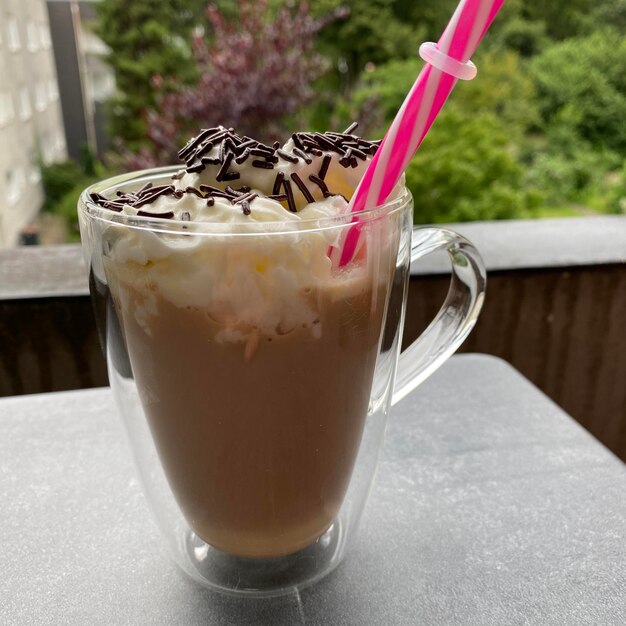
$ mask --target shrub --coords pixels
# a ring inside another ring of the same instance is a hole
[[[407,185],[412,192],[415,200],[415,223],[501,219],[525,217],[531,214],[541,202],[542,196],[537,190],[524,185],[524,173],[513,152],[506,126],[492,113],[468,114],[450,103],[439,117],[407,171]]]
[[[404,3],[397,0],[353,0],[349,3],[344,0],[318,0],[311,5],[314,13],[321,16],[335,10],[343,5],[349,5],[350,11],[347,19],[334,23],[320,33],[321,51],[329,58],[343,66],[343,72],[350,83],[355,79],[368,63],[385,63],[393,59],[403,59],[415,57],[420,44],[426,37],[426,22],[423,15],[412,15],[414,8],[413,3]]]
[[[475,57],[480,78],[475,81],[460,82],[453,91],[446,108],[452,104],[469,116],[486,112],[496,116],[507,125],[509,135],[519,138],[530,128],[537,126],[541,119],[537,107],[534,103],[535,95],[534,85],[527,66],[514,51],[485,50]],[[344,122],[351,118],[359,119],[361,112],[374,101],[386,125],[392,120],[424,64],[419,58],[402,61],[392,61],[362,76],[361,83],[355,90],[351,98],[341,106]]]
[[[42,210],[51,211],[61,200],[84,176],[83,170],[79,164],[72,160],[65,161],[41,167],[42,181],[45,197],[44,205],[42,206]]]
[[[70,233],[70,240],[74,241],[78,240],[78,229],[77,206],[78,198],[83,189],[111,175],[105,167],[93,158],[88,151],[83,151],[81,155],[81,164],[71,160],[42,167],[42,178],[45,196],[42,210],[63,217]]]
[[[617,151],[626,151],[626,46],[626,39],[615,30],[605,29],[584,37],[572,38],[554,45],[532,60],[532,72],[537,88],[544,126],[548,131],[551,126],[565,125],[571,132],[599,146],[604,146]]]

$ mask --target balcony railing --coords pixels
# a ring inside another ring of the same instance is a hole
[[[613,451],[626,461],[626,217],[596,217],[553,220],[476,223],[449,226],[470,238],[483,253],[489,272],[487,297],[480,320],[461,350],[492,354],[506,359]],[[88,295],[87,276],[79,245],[51,247],[31,247],[0,251],[0,396],[107,385],[106,366],[100,347]],[[443,299],[448,285],[446,259],[431,256],[412,269],[404,343],[416,337],[433,317]]]

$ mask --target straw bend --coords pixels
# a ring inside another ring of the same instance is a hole
[[[477,67],[469,60],[466,62],[462,62],[441,51],[434,42],[424,42],[419,49],[419,54],[422,59],[437,69],[458,79],[465,80],[471,80],[477,75]]]

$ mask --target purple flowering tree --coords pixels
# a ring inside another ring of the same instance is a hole
[[[158,75],[153,77],[153,86],[157,90],[156,107],[147,113],[149,147],[129,157],[129,164],[133,169],[175,163],[177,151],[187,138],[199,129],[221,124],[261,140],[271,141],[281,135],[284,129],[281,124],[286,117],[295,113],[314,98],[313,83],[327,70],[327,62],[314,50],[315,36],[325,25],[347,16],[348,10],[342,8],[322,18],[313,18],[305,1],[295,5],[284,5],[276,11],[269,11],[266,0],[237,0],[237,21],[227,19],[215,5],[207,7],[207,17],[213,30],[210,39],[199,33],[193,35],[193,63],[197,66],[198,82],[191,86],[165,84]]]

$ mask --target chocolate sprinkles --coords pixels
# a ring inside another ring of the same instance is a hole
[[[289,211],[294,213],[298,211],[297,210],[291,185],[291,181],[284,179],[282,183],[284,187],[287,196],[287,200],[288,206]]]
[[[273,188],[272,193],[272,195],[276,195],[280,192],[280,188],[283,186],[284,182],[285,176],[283,172],[279,172],[276,177]]]
[[[258,143],[256,140],[249,138],[244,137],[244,141],[237,146],[236,147],[237,150],[241,152],[242,151],[246,148],[253,146]]]
[[[277,148],[277,154],[283,159],[287,161],[292,163],[296,163],[298,162],[298,158],[279,148],[278,150]]]
[[[235,162],[238,164],[242,164],[250,156],[251,152],[250,148],[246,147],[243,151],[239,156],[235,158]]]
[[[120,212],[124,209],[125,204],[113,202],[111,201],[107,201],[103,203],[102,202],[102,207],[116,212]]]
[[[323,160],[322,165],[318,174],[319,178],[323,180],[324,180],[327,173],[330,165],[331,159],[330,155],[326,155]]]
[[[205,197],[200,190],[194,187],[189,186],[185,188],[185,193],[191,193],[201,198]]]
[[[257,193],[253,192],[249,192],[246,194],[242,195],[234,201],[234,204],[237,204],[245,202],[250,202],[255,199],[258,195]]]
[[[153,183],[151,182],[147,182],[137,193],[139,195],[151,189],[153,189]],[[122,193],[118,191],[118,195],[120,195]]]
[[[174,195],[175,189],[173,185],[168,186],[164,185],[163,186],[148,188],[146,192],[142,191],[137,194],[139,198],[132,205],[135,209],[145,205],[154,202],[159,197],[165,195]]]
[[[233,129],[221,126],[203,129],[188,141],[178,154],[184,167],[172,176],[172,182],[182,179],[186,173],[200,173],[208,167],[216,167],[209,172],[208,178],[223,184],[238,180],[246,173],[240,166],[276,171],[268,174],[269,180],[258,185],[270,185],[273,177],[272,193],[266,197],[277,202],[286,203],[290,212],[297,212],[294,184],[308,204],[316,201],[309,185],[308,180],[319,189],[325,198],[335,195],[325,181],[333,159],[344,168],[357,168],[360,162],[366,162],[378,149],[381,141],[369,141],[352,134],[358,126],[355,121],[343,132],[298,132],[291,135],[292,150],[284,150],[276,140],[270,146],[247,136],[239,136]],[[97,193],[90,194],[90,199],[99,206],[119,213],[127,207],[137,210],[137,215],[154,218],[173,219],[175,211],[156,212],[143,209],[163,196],[170,196],[174,199],[182,199],[185,194],[191,194],[205,201],[208,207],[214,206],[217,198],[225,199],[234,205],[240,205],[245,215],[251,214],[251,204],[259,195],[243,185],[237,188],[228,184],[224,190],[212,185],[201,184],[178,189],[172,184],[154,186],[148,182],[140,190],[133,192],[116,192],[116,197],[108,198]],[[299,172],[298,164],[301,160],[307,165],[312,164],[315,158],[319,159],[319,171],[315,174]],[[191,215],[189,211],[181,211],[179,220],[190,221]]]
[[[292,139],[296,147],[302,150],[304,147],[301,141],[298,133],[294,133],[293,135],[292,133]]]
[[[306,185],[298,175],[297,173],[291,173],[291,179],[297,186],[309,204],[316,201],[308,189]]]
[[[138,216],[155,218],[168,219],[172,219],[174,216],[174,212],[170,211],[162,213],[157,213],[141,210],[137,212]]]
[[[274,200],[280,202],[284,202],[288,200],[288,198],[287,194],[273,194],[268,196],[268,199]]]
[[[190,154],[203,142],[205,138],[209,136],[220,128],[214,127],[215,128],[204,129],[194,138],[191,139],[178,153],[178,157],[183,160]]]
[[[218,172],[215,177],[218,182],[222,182],[229,168],[234,157],[233,153],[229,152],[225,158]]]
[[[255,156],[267,157],[268,156],[273,156],[275,150],[266,146],[260,144],[256,147],[250,149],[250,153]]]
[[[304,160],[307,164],[311,164],[312,163],[312,159],[302,150],[296,147],[293,150],[294,154],[295,154]]]
[[[314,175],[310,175],[308,179],[315,183],[319,187],[323,194],[324,198],[328,197],[331,195],[327,186],[323,179],[321,177]]]

